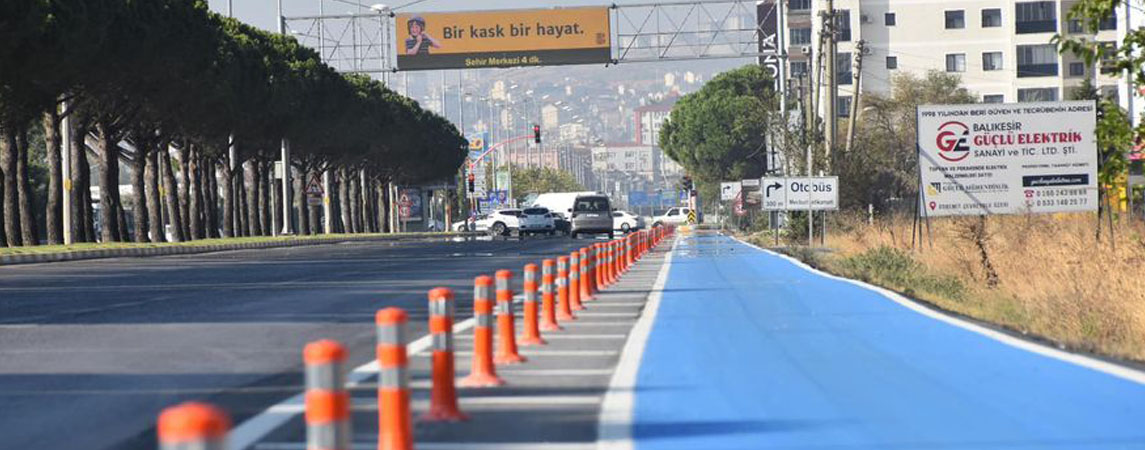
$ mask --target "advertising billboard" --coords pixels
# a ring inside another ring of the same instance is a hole
[[[919,106],[917,115],[921,214],[931,216],[1041,213],[1080,211],[1095,211],[1098,206],[1097,179],[1096,106],[1094,101],[1068,101],[1009,104],[942,105]]]
[[[538,9],[437,13],[405,13],[397,15],[395,21],[396,31],[395,48],[398,70],[422,70],[507,67],[595,63],[610,62],[611,37],[608,7],[585,7],[580,8]]]

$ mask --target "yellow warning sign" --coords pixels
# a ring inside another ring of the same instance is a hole
[[[695,224],[697,223],[696,219],[696,215],[694,210],[689,210],[687,217],[687,224]]]

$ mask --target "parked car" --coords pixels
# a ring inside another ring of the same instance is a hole
[[[494,236],[506,236],[519,229],[520,218],[522,214],[521,209],[504,209],[493,211],[476,221],[476,231],[487,231]]]
[[[571,215],[571,237],[575,239],[582,234],[607,234],[610,239],[614,237],[612,212],[608,196],[595,194],[578,196],[573,204]]]
[[[643,229],[644,222],[643,218],[627,211],[620,210],[612,211],[613,223],[613,229],[619,231],[626,233],[635,230]]]
[[[684,207],[673,207],[660,216],[656,216],[653,220],[653,227],[668,225],[679,225],[684,224],[687,220],[688,213],[690,212],[690,208]]]
[[[529,234],[545,233],[551,235],[555,233],[555,222],[551,213],[547,208],[541,207],[533,207],[523,209],[519,222],[519,231],[522,235]]]

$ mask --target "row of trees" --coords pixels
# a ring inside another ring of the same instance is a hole
[[[450,123],[365,76],[340,74],[321,62],[318,54],[290,37],[268,33],[210,12],[205,1],[171,0],[15,0],[0,2],[0,168],[3,205],[0,241],[9,246],[35,245],[43,235],[49,244],[61,243],[65,226],[76,241],[164,241],[167,226],[174,240],[271,234],[287,221],[301,233],[318,233],[321,209],[309,205],[302,193],[305,181],[324,172],[332,175],[335,232],[385,231],[393,184],[440,179],[454,175],[464,157],[464,139]],[[40,212],[28,176],[32,141],[42,141],[48,175],[45,208]],[[274,162],[288,142],[296,181],[289,198],[281,198]],[[131,205],[123,205],[120,194],[121,166],[126,166],[133,195]],[[63,193],[71,194],[70,223],[63,223]],[[62,153],[70,145],[70,177],[64,179]],[[283,217],[281,203],[293,201],[293,213]],[[98,205],[93,205],[90,186],[98,186]]]

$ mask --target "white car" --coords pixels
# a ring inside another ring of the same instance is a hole
[[[488,231],[491,235],[498,236],[506,236],[519,229],[520,219],[522,212],[520,209],[503,209],[493,211],[483,217],[479,217],[475,224],[477,231]]]
[[[466,218],[465,220],[461,220],[453,223],[452,226],[452,230],[456,232],[472,231],[476,231],[475,227],[476,219]]]
[[[653,227],[668,225],[680,225],[686,223],[690,208],[684,207],[672,207],[662,215],[656,216],[653,220]]]
[[[519,231],[522,235],[527,234],[545,233],[546,234],[554,234],[556,229],[555,222],[553,215],[547,208],[541,207],[531,207],[522,210],[519,222]]]
[[[613,221],[613,229],[619,231],[626,233],[633,230],[638,230],[643,228],[643,219],[639,216],[633,214],[629,212],[621,210],[612,211]]]

